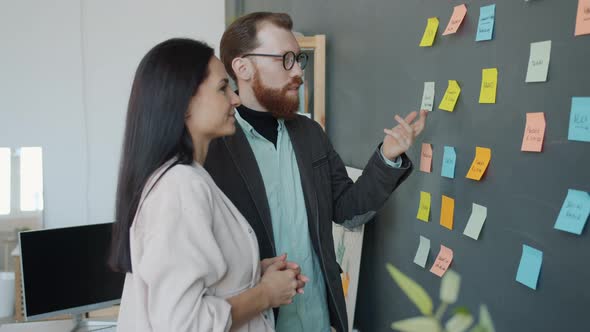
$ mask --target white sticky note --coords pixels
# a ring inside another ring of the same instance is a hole
[[[424,268],[426,264],[429,253],[430,247],[430,240],[424,236],[420,236],[420,241],[419,246],[414,259],[414,263]]]
[[[434,102],[435,92],[435,82],[424,82],[424,87],[422,100],[420,110],[423,110],[432,111]]]
[[[473,203],[472,206],[472,212],[470,217],[464,230],[463,234],[474,239],[474,240],[478,240],[481,231],[487,216],[487,207],[483,206]]]
[[[551,49],[551,40],[547,41],[531,43],[530,48],[530,54],[527,73],[525,82],[546,82],[548,73],[550,59]]]

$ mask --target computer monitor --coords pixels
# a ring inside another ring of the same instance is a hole
[[[121,299],[125,275],[121,273],[114,272],[107,266],[107,258],[109,253],[112,229],[112,223],[70,227],[23,232],[19,233],[21,254],[21,268],[24,297],[24,314],[27,320],[35,320],[63,314],[71,314],[79,317],[87,312],[112,306],[119,303]]]

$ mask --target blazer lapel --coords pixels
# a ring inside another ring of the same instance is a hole
[[[288,131],[297,161],[305,200],[306,201],[308,220],[311,233],[320,236],[316,229],[317,223],[317,199],[313,182],[313,170],[311,167],[312,163],[310,149],[312,143],[305,134],[297,120],[284,121]]]
[[[236,124],[236,131],[234,135],[222,138],[239,172],[241,177],[245,183],[257,209],[258,213],[274,249],[274,240],[272,224],[266,192],[258,164],[248,141],[241,127]]]

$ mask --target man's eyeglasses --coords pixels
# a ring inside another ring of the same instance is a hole
[[[269,57],[282,58],[283,62],[283,66],[285,70],[291,70],[296,62],[297,62],[302,70],[306,67],[308,59],[308,54],[304,53],[295,54],[294,52],[290,51],[283,55],[269,54],[265,54],[253,53],[245,54],[241,57],[256,56]]]

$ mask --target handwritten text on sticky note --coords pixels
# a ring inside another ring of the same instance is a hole
[[[480,147],[476,147],[476,155],[467,175],[466,178],[479,181],[481,179],[487,168],[491,159],[491,149],[487,148]]]
[[[465,4],[463,4],[454,7],[453,13],[445,30],[443,34],[443,35],[447,35],[456,33],[460,26],[467,12],[467,8]]]
[[[456,80],[449,80],[447,89],[439,107],[439,109],[451,112],[453,112],[456,104],[461,92],[461,88]]]
[[[434,40],[436,36],[437,30],[439,25],[439,21],[437,17],[433,17],[428,19],[426,28],[425,29],[422,39],[419,46],[422,47],[429,47],[433,45]]]
[[[453,251],[449,248],[448,248],[441,244],[439,253],[433,265],[429,271],[440,277],[444,275],[447,270],[452,262],[453,258]]]
[[[541,152],[544,138],[546,125],[544,113],[542,112],[538,112],[534,113],[526,113],[526,125],[521,148],[521,151]]]
[[[590,194],[584,191],[569,189],[565,200],[563,204],[554,227],[556,229],[579,235],[581,234],[590,214]]]

